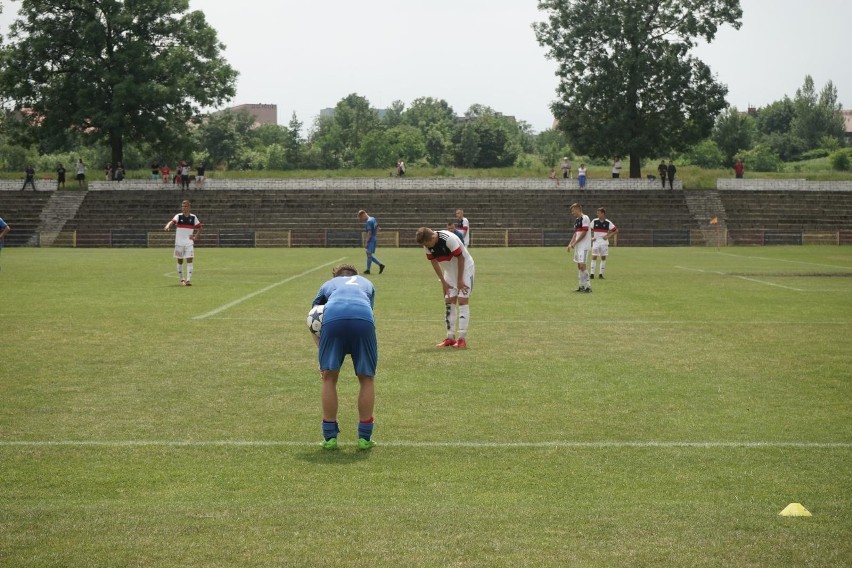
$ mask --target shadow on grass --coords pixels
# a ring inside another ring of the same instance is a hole
[[[331,451],[322,449],[318,443],[316,450],[311,449],[303,451],[298,454],[298,458],[305,462],[328,465],[345,465],[362,462],[370,458],[370,453],[376,450],[360,451],[355,448],[354,443],[351,448],[344,446],[337,450]]]

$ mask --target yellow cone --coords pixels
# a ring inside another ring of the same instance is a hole
[[[781,516],[804,516],[809,517],[813,515],[801,504],[799,503],[791,503],[783,509],[779,514]]]

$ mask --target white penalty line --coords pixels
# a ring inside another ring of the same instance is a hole
[[[702,449],[725,448],[780,448],[809,449],[852,449],[852,442],[716,441],[692,442],[686,441],[586,441],[500,442],[466,441],[386,441],[379,440],[378,445],[386,447],[417,448],[460,448],[464,449],[563,448],[589,449],[602,448],[693,448]],[[10,440],[0,442],[0,447],[111,447],[116,448],[139,447],[310,447],[318,446],[320,442],[260,440],[78,440]]]
[[[265,287],[257,291],[251,293],[243,297],[205,313],[191,318],[194,320],[200,320],[220,313],[230,308],[281,285],[326,267],[340,262],[347,257],[343,257],[323,264]]]

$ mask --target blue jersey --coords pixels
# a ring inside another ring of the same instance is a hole
[[[313,305],[324,304],[323,324],[337,320],[356,319],[374,322],[373,311],[375,292],[373,284],[367,279],[361,276],[339,276],[326,281],[320,288],[314,300]]]
[[[378,228],[378,222],[374,217],[368,216],[368,217],[365,223],[365,231],[367,234],[367,238],[368,240],[377,238]]]
[[[0,218],[0,231],[1,231],[8,226],[2,218]]]

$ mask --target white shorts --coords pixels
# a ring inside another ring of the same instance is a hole
[[[575,247],[573,250],[573,262],[580,264],[585,264],[588,258],[589,250],[588,246],[582,246],[580,247]]]
[[[593,241],[592,250],[592,256],[600,256],[604,257],[608,255],[608,241],[603,239]]]
[[[174,257],[178,259],[183,259],[194,258],[194,247],[193,243],[188,245],[175,245],[174,252]]]
[[[462,277],[463,284],[467,287],[467,291],[461,291],[456,286],[458,281],[457,272],[457,264],[454,260],[447,264],[453,268],[443,270],[444,280],[452,285],[448,290],[446,297],[451,298],[460,297],[465,298],[469,298],[472,292],[475,270],[475,265],[471,264],[465,264],[464,273]]]

